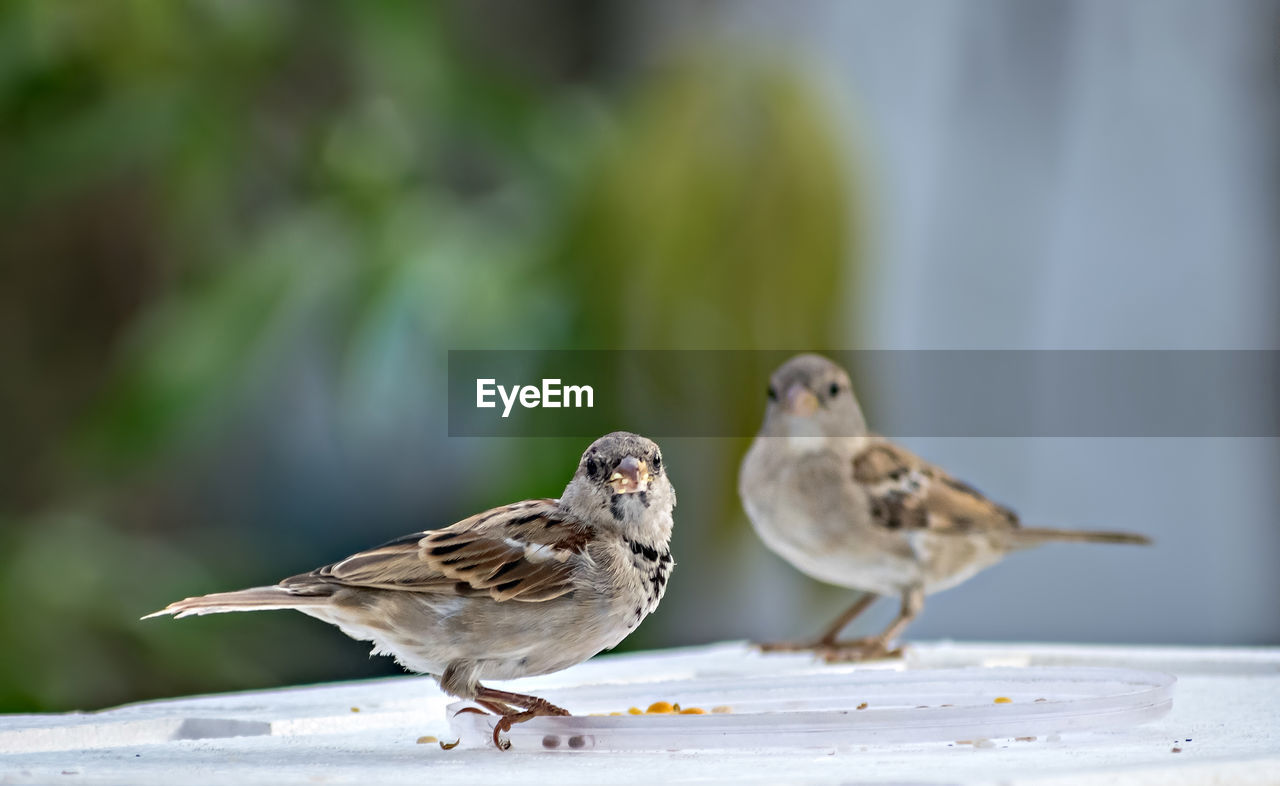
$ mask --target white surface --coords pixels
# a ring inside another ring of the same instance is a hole
[[[502,752],[490,749],[445,751],[416,741],[423,734],[448,739],[445,698],[430,679],[413,677],[155,702],[91,714],[0,716],[0,783],[296,783],[447,783],[554,782],[558,784],[715,780],[741,782],[1105,782],[1193,783],[1214,780],[1264,783],[1280,780],[1280,649],[1153,648],[925,643],[912,646],[905,662],[878,664],[872,668],[952,668],[974,666],[1110,666],[1174,672],[1179,678],[1170,715],[1137,727],[1032,741],[994,740],[977,746],[940,743],[841,746],[827,750],[608,753]],[[829,674],[834,680],[857,667],[823,665],[797,655],[760,655],[736,643],[708,647],[600,658],[561,673],[503,685],[532,692],[582,685],[753,675]],[[636,704],[652,698],[636,684]]]

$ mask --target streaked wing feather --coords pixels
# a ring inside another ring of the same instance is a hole
[[[591,536],[589,528],[563,520],[555,500],[535,500],[490,510],[447,527],[406,536],[283,583],[329,582],[360,587],[467,595],[487,594],[497,601],[533,602],[553,599],[572,590],[574,572],[585,558],[585,547]]]
[[[973,487],[955,479],[941,469],[921,459],[902,447],[886,442],[877,442],[863,449],[853,460],[853,478],[869,493],[873,521],[889,529],[926,530],[942,533],[967,533],[1019,527],[1018,517],[1013,511],[988,499]]]

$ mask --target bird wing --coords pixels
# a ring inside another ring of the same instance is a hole
[[[869,495],[873,521],[886,529],[903,530],[924,530],[941,533],[967,534],[977,532],[1017,529],[1020,525],[1015,512],[988,499],[974,487],[960,481],[901,447],[889,442],[874,442],[861,450],[853,459],[853,478]]]
[[[443,528],[410,534],[308,573],[280,582],[287,587],[300,587],[316,583],[470,596],[487,595],[498,601],[546,601],[573,590],[572,578],[577,568],[587,560],[586,548],[595,533],[590,527],[565,520],[556,500],[542,499],[495,508]]]

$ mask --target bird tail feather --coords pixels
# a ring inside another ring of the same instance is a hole
[[[1144,535],[1132,533],[1104,531],[1085,531],[1044,528],[1019,528],[1012,532],[1016,546],[1029,547],[1048,542],[1081,542],[1147,545],[1152,543],[1151,539]]]
[[[170,614],[176,618],[197,615],[243,611],[283,609],[295,609],[311,606],[324,605],[330,599],[325,594],[298,594],[284,587],[276,586],[263,586],[236,591],[217,593],[189,598],[169,604],[165,608],[142,617],[146,619]]]

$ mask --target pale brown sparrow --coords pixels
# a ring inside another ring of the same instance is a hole
[[[953,587],[1014,551],[1054,541],[1146,544],[1149,538],[1128,533],[1076,531],[1022,527],[1016,514],[901,447],[868,432],[846,371],[824,357],[806,354],[789,359],[771,377],[764,423],[740,466],[739,491],[751,523],[766,545],[801,571],[818,580],[867,592],[813,642],[765,644],[765,650],[814,649],[832,661],[892,655],[888,646],[922,610],[925,595]],[[898,617],[878,635],[840,642],[837,635],[878,596],[898,597],[901,603]]]
[[[444,528],[414,533],[274,585],[188,598],[147,617],[169,614],[177,617],[236,611],[294,609],[335,625],[352,638],[374,642],[373,654],[391,655],[406,669],[435,676],[444,692],[472,701],[501,716],[493,731],[495,745],[508,747],[499,736],[514,724],[539,715],[568,715],[566,711],[540,698],[488,688],[479,681],[539,675],[565,669],[617,644],[657,607],[674,564],[669,548],[676,499],[656,443],[634,434],[616,431],[597,440],[586,450],[561,498],[523,501],[483,512]]]

